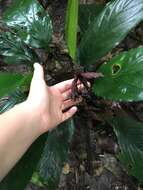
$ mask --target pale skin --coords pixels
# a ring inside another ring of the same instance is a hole
[[[51,87],[47,86],[44,80],[44,74],[42,66],[37,63],[34,66],[34,73],[33,78],[31,83],[30,92],[28,97],[26,101],[22,103],[17,105],[13,108],[0,116],[0,160],[0,181],[2,180],[18,161],[30,146],[39,136],[48,131],[51,130],[61,123],[70,118],[76,113],[77,109],[75,105],[82,100],[74,101],[70,98],[71,90],[72,79],[67,81],[62,82]]]

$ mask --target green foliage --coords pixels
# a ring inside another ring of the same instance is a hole
[[[22,78],[24,77],[20,74],[8,73],[0,72],[0,86],[1,88],[0,93],[0,97],[1,97],[9,93],[10,93],[16,89],[14,88],[18,88],[20,83],[20,80],[24,79]]]
[[[95,16],[95,18],[82,38],[80,45],[80,63],[86,67],[88,68],[90,63],[91,64],[92,64],[107,54],[114,47],[119,44],[119,43],[127,34],[127,33],[141,21],[143,17],[143,4],[142,0],[112,0],[111,2],[106,5],[106,6],[97,18]]]
[[[37,0],[15,0],[13,4],[6,12],[4,16],[4,20],[7,25],[15,30],[24,42],[32,47],[39,48],[48,48],[48,44],[51,39],[52,29],[52,24],[49,16],[42,6],[41,6]]]
[[[24,76],[22,74],[12,73],[4,72],[0,72],[0,84],[1,88],[0,93],[0,98],[4,96],[4,95],[8,95],[12,98],[7,101],[0,107],[0,112],[4,112],[1,110],[6,110],[12,107],[8,107],[11,105],[13,107],[12,105],[16,105],[15,104],[20,102],[20,100],[23,100],[23,93],[21,92],[28,91],[30,84],[32,76],[32,75],[33,74],[29,73]],[[4,106],[5,108],[2,107]],[[6,106],[5,104],[6,102]]]
[[[85,19],[86,26],[84,28],[84,21],[83,12],[81,15],[82,18],[79,19],[81,29],[83,34],[79,48],[79,59],[81,64],[87,69],[91,69],[93,64],[95,64],[113,48],[119,44],[131,29],[135,27],[143,18],[143,4],[142,0],[113,0],[109,3],[106,6],[100,10],[92,17],[92,13],[88,14],[87,19]],[[105,63],[99,67],[98,72],[100,72],[105,76],[95,80],[93,88],[93,92],[97,95],[102,97],[106,99],[117,101],[125,101],[130,102],[135,101],[139,101],[143,100],[143,80],[142,76],[143,60],[143,48],[139,48],[128,51],[130,52],[124,52],[115,57],[112,58],[109,62]],[[118,117],[110,122],[114,127],[119,143],[121,150],[121,152],[118,157],[125,166],[130,175],[135,176],[139,181],[143,182],[143,173],[142,166],[143,158],[142,145],[143,141],[142,136],[142,123],[137,122],[127,117]]]
[[[94,93],[107,99],[110,99],[118,101],[138,101],[143,100],[143,71],[143,48],[136,48],[138,49],[133,49],[127,52],[122,53],[119,55],[113,58],[109,62],[104,64],[100,67],[98,71],[102,73],[105,77],[100,78],[94,82],[94,86],[93,89]]]
[[[39,173],[43,180],[48,186],[48,188],[53,190],[54,189],[58,186],[59,180],[61,173],[63,167],[65,162],[67,161],[68,153],[69,149],[69,145],[71,141],[74,131],[74,125],[73,120],[70,120],[62,124],[56,129],[52,131],[48,134],[48,137],[46,143],[41,160],[40,161],[38,169]]]
[[[31,183],[39,187],[44,187],[45,186],[42,182],[41,178],[38,173],[39,172],[34,172],[31,179]]]
[[[95,63],[108,53],[114,47],[119,44],[132,28],[134,28],[143,18],[143,0],[113,0],[105,6],[95,4],[89,5],[81,5],[79,12],[79,20],[78,17],[79,2],[76,0],[69,0],[68,3],[66,21],[66,40],[70,55],[75,63],[76,57],[85,69],[89,69],[91,65]],[[15,0],[5,13],[0,32],[0,54],[4,56],[7,63],[24,63],[30,66],[35,62],[41,62],[36,50],[47,52],[49,47],[48,46],[52,36],[52,23],[48,14],[37,0]],[[74,130],[74,125],[72,120],[63,124],[58,128],[51,132],[39,138],[31,147],[20,161],[2,182],[0,185],[0,190],[7,190],[12,189],[24,190],[34,171],[38,171],[37,175],[34,179],[42,180],[42,184],[46,184],[49,190],[55,190],[58,184],[62,168],[68,157],[69,146]],[[104,77],[97,79],[94,83],[93,90],[95,94],[104,98],[119,101],[138,101],[143,100],[143,76],[142,72],[143,64],[143,48],[138,48],[120,54],[112,58],[108,63],[104,63],[97,71],[103,73]],[[130,174],[134,176],[143,183],[142,163],[143,159],[142,135],[143,136],[142,124],[129,118],[117,117],[110,122],[114,127],[115,132],[118,138],[121,149],[119,158],[125,166]],[[24,76],[20,74],[0,73],[0,97],[8,93],[8,98],[4,99],[2,104],[0,104],[0,113],[2,113],[25,99],[28,93],[30,82],[32,77],[31,73]],[[77,55],[77,21],[79,21],[81,36],[81,41],[79,45],[79,58]],[[45,147],[43,153],[41,152],[45,142]],[[37,170],[36,167],[40,159]]]
[[[65,30],[66,36],[67,45],[69,50],[69,54],[75,62],[76,57],[77,37],[78,21],[78,9],[79,1],[77,0],[69,0],[68,3],[67,13],[66,18],[66,26]]]
[[[45,48],[42,50],[47,51],[49,42],[51,38],[52,32],[52,28],[51,21],[47,13],[40,5],[37,0],[21,1],[16,0],[13,4],[7,11],[4,16],[4,21],[1,25],[0,38],[0,54],[5,57],[5,62],[10,63],[24,63],[28,66],[32,66],[34,62],[41,61],[38,56],[34,48]],[[35,170],[39,160],[40,160],[43,148],[47,135],[45,134],[38,139],[28,150],[22,158],[8,175],[4,179],[0,184],[0,190],[16,189],[23,190],[26,186],[32,175]],[[26,99],[29,89],[30,82],[33,74],[29,73],[25,74],[24,76],[20,74],[8,73],[0,72],[0,87],[1,85],[0,93],[0,97],[7,94],[9,96],[3,99],[2,103],[0,105],[0,114],[10,109],[16,104],[21,102]]]
[[[103,5],[95,3],[96,4],[81,4],[79,8],[79,24],[82,35],[85,33],[90,25],[99,14],[100,14],[104,7]]]
[[[2,99],[1,98],[0,105],[0,114],[5,112],[6,111],[7,111],[13,107],[15,105],[25,100],[26,98],[26,94],[23,93],[18,89],[16,90],[10,94],[9,95],[9,96]]]
[[[0,32],[0,54],[4,56],[5,56],[5,61],[6,63],[10,63],[14,64],[21,63],[31,64],[39,60],[38,59],[38,58],[34,51],[30,48],[19,38],[17,34],[12,31],[8,31],[10,32]]]
[[[143,182],[143,163],[142,165],[143,157],[143,124],[132,119],[133,118],[122,116],[115,118],[111,123],[114,127],[115,132],[117,136],[121,151],[118,156],[119,156],[119,158],[129,173],[129,174],[134,176],[139,180],[142,182]]]

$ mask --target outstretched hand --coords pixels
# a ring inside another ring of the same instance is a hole
[[[55,85],[51,87],[47,86],[44,80],[44,74],[42,66],[37,63],[34,66],[34,73],[31,84],[29,95],[27,100],[15,106],[11,109],[0,116],[1,129],[0,138],[0,181],[1,181],[17,162],[27,150],[34,141],[42,134],[47,131],[52,129],[62,122],[72,117],[77,110],[77,107],[75,106],[80,100],[75,102],[70,98],[71,94],[72,80],[65,81]]]
[[[27,101],[32,112],[37,112],[38,115],[39,113],[41,118],[42,124],[42,132],[45,132],[53,128],[62,122],[68,119],[73,116],[76,112],[78,107],[74,106],[81,101],[81,99],[77,101],[72,100],[71,97],[71,91],[72,83],[73,79],[62,82],[55,85],[51,87],[47,86],[44,80],[44,73],[43,69],[41,65],[35,62],[34,67],[34,73],[33,78],[31,83],[30,92]]]

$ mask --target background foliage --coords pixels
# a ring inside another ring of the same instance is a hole
[[[99,4],[89,5],[79,5],[78,1],[73,0],[69,0],[67,5],[65,29],[65,40],[68,52],[74,63],[77,63],[80,68],[81,65],[83,70],[101,72],[104,76],[94,81],[92,90],[96,98],[102,100],[106,99],[112,101],[116,101],[118,111],[107,116],[101,113],[102,118],[102,122],[110,124],[114,129],[120,147],[120,151],[117,156],[127,170],[129,174],[136,177],[141,182],[143,182],[142,168],[143,158],[142,144],[143,140],[142,129],[142,123],[132,118],[125,114],[118,114],[122,111],[122,103],[126,102],[143,101],[143,84],[142,80],[143,56],[143,48],[139,47],[126,52],[119,53],[108,61],[104,61],[108,53],[122,41],[125,37],[143,18],[143,4],[142,0],[113,0],[108,3],[100,5]],[[15,0],[12,4],[6,11],[0,24],[0,52],[3,57],[5,62],[9,64],[25,64],[29,71],[27,74],[0,72],[0,98],[7,94],[8,98],[4,100],[0,107],[1,113],[12,107],[16,104],[26,99],[33,70],[32,66],[34,62],[39,62],[49,67],[46,62],[49,57],[43,57],[46,55],[50,56],[52,51],[53,29],[53,25],[48,12],[40,1],[34,0]],[[33,144],[20,161],[4,180],[0,183],[0,189],[17,189],[21,190],[25,188],[33,173],[36,170],[39,177],[43,184],[47,185],[49,189],[55,189],[58,185],[59,180],[62,169],[67,159],[69,151],[69,147],[74,131],[74,122],[71,120],[63,124],[55,130],[42,136]],[[79,39],[77,37],[78,32],[80,32]],[[111,106],[108,110],[112,111]],[[88,115],[88,109],[86,109]]]

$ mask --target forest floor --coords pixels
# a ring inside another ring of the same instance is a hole
[[[118,149],[118,145],[113,129],[109,126],[102,124],[102,119],[96,114],[102,112],[101,106],[104,110],[105,105],[113,106],[113,102],[101,101],[99,106],[97,97],[92,97],[92,101],[90,97],[79,106],[79,110],[75,117],[76,130],[71,144],[69,158],[68,162],[65,165],[62,172],[59,186],[56,190],[143,190],[143,189],[136,179],[128,175],[124,168],[119,161],[116,156]],[[104,58],[104,61],[109,59],[120,52],[143,45],[143,23],[140,23],[117,47]],[[64,80],[70,77],[71,74],[70,67],[68,69],[67,62],[68,59],[65,55],[59,56],[65,69],[70,71],[63,77],[64,70],[63,72],[63,67],[51,64],[50,71],[51,75],[46,75],[47,79],[52,84],[58,81]],[[55,8],[53,18],[57,18],[54,23],[59,23],[57,27],[55,24],[55,38],[54,40],[58,43],[62,43],[58,41],[59,37],[63,31],[63,21],[64,15],[60,15],[64,13],[64,4],[57,2]],[[128,112],[136,117],[138,117],[140,121],[143,121],[143,101],[138,103],[133,103],[129,105],[125,105]],[[38,187],[33,184],[29,184],[26,190],[49,190],[45,187],[42,188]],[[15,68],[8,66],[1,61],[0,70],[8,70],[13,71]],[[89,2],[87,3],[95,2],[95,0],[87,0],[89,1],[82,0],[82,3]],[[19,68],[21,72],[25,72],[24,66]],[[98,0],[98,2],[103,3],[104,1]],[[55,11],[57,6],[59,11]],[[56,22],[56,21],[60,18],[60,22]],[[62,50],[59,50],[59,55]],[[60,33],[59,32],[59,28],[61,28]],[[4,10],[0,10],[0,12]]]

